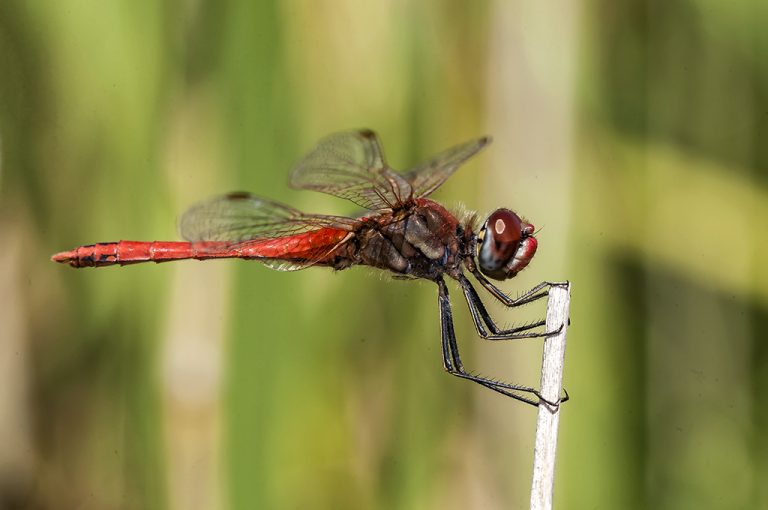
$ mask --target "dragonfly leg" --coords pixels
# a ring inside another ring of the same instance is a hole
[[[441,320],[441,342],[444,364],[444,368],[450,373],[455,374],[464,372],[463,364],[458,353],[458,349],[453,322],[450,300],[447,287],[443,279],[441,278],[437,281],[439,288],[439,308]]]
[[[515,307],[524,305],[542,298],[548,294],[548,288],[555,286],[566,286],[569,282],[551,282],[545,281],[540,283],[528,291],[516,298],[512,298],[506,294],[493,284],[476,268],[472,270],[472,274],[485,289],[506,306],[511,307]]]
[[[545,399],[538,390],[530,387],[497,381],[467,372],[463,366],[458,349],[453,323],[451,306],[447,286],[441,277],[437,281],[439,289],[439,305],[441,324],[441,339],[444,367],[446,371],[455,376],[472,381],[499,393],[530,405],[538,406],[541,402],[555,408],[562,402],[566,400],[568,396],[555,402]]]
[[[487,340],[505,340],[544,337],[559,333],[560,330],[552,332],[525,332],[544,325],[546,321],[542,320],[533,323],[507,329],[500,329],[494,322],[476,291],[467,278],[461,275],[458,280],[464,293],[477,332],[480,337]],[[487,326],[487,330],[483,323]]]

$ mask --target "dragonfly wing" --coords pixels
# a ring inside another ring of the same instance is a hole
[[[295,188],[319,191],[349,200],[362,207],[372,210],[392,208],[412,197],[411,185],[399,174],[391,170],[386,164],[378,137],[372,130],[359,130],[334,134],[324,139],[301,161],[293,169],[290,176],[290,185]]]
[[[311,266],[326,257],[345,240],[356,225],[356,221],[346,217],[305,214],[291,207],[245,193],[232,193],[193,206],[181,217],[180,228],[182,237],[189,241],[204,244],[211,241],[227,242],[226,249],[238,251],[245,258],[255,258],[274,269],[293,270]]]
[[[415,197],[423,197],[428,195],[440,186],[456,169],[490,143],[491,138],[486,136],[453,147],[439,154],[429,161],[407,172],[404,177],[411,185]]]
[[[180,221],[180,230],[182,237],[189,241],[228,241],[235,244],[258,239],[271,239],[291,236],[323,228],[334,228],[351,231],[357,222],[353,219],[345,217],[307,214],[285,205],[246,193],[231,193],[193,206],[184,213]]]
[[[261,263],[268,268],[279,271],[295,271],[305,269],[314,265],[319,261],[322,256],[310,262],[300,262],[277,259],[265,259],[261,260]]]

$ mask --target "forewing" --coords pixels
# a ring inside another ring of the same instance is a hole
[[[440,186],[456,169],[486,146],[491,141],[490,137],[483,137],[453,147],[439,154],[429,161],[407,172],[404,176],[411,186],[415,197],[423,197],[428,195]]]
[[[290,176],[290,185],[295,188],[316,190],[349,200],[366,209],[375,210],[393,208],[412,197],[411,186],[404,178],[387,167],[377,135],[372,130],[360,130],[335,134],[324,139],[301,161],[293,169]]]

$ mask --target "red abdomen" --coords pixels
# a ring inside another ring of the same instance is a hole
[[[184,259],[205,259],[237,256],[225,249],[228,243],[218,242],[193,243],[185,242],[163,242],[119,241],[82,246],[70,251],[58,253],[51,258],[54,262],[67,263],[73,267],[97,267],[113,265],[123,265],[148,261],[159,262]]]
[[[51,258],[54,262],[67,263],[73,267],[98,267],[114,265],[122,265],[145,262],[162,262],[187,259],[203,260],[217,258],[237,258],[261,260],[283,260],[306,266],[315,264],[326,265],[332,263],[335,250],[351,234],[346,230],[331,228],[324,228],[313,231],[271,239],[257,239],[236,243],[229,241],[173,242],[157,241],[152,242],[130,241],[120,241],[81,246],[70,251],[58,253]]]

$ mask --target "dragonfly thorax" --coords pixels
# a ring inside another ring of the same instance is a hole
[[[361,264],[388,270],[400,274],[419,278],[434,279],[443,273],[453,274],[459,270],[462,239],[457,234],[458,222],[456,218],[439,204],[426,199],[421,199],[413,202],[406,208],[364,223],[355,235],[357,240],[354,250],[349,255],[356,264]]]

